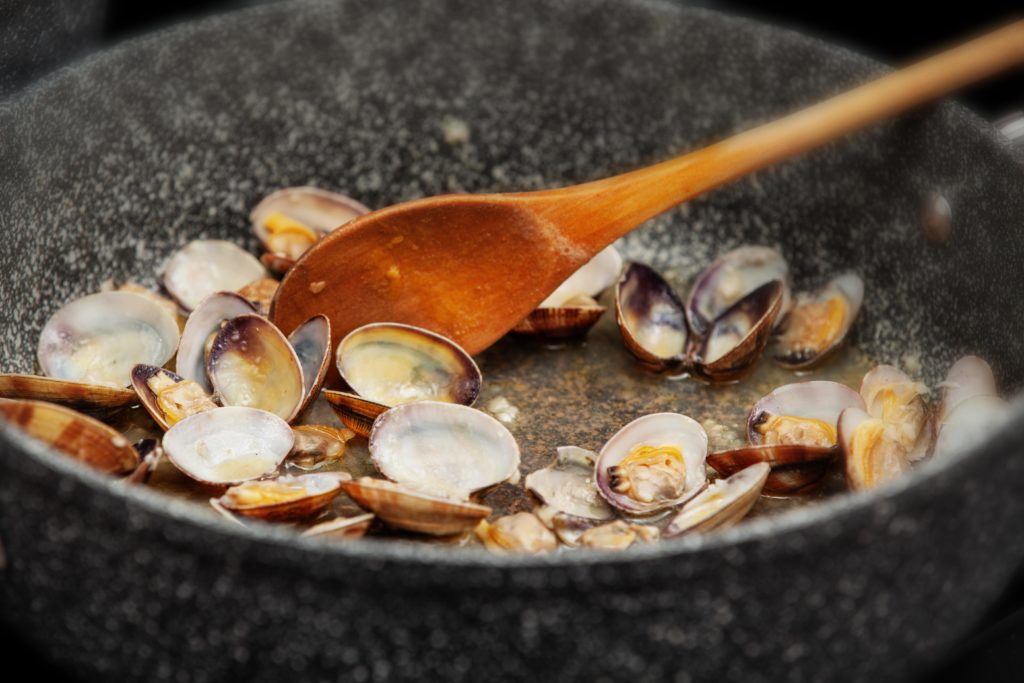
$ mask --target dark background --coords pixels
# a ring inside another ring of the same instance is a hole
[[[895,65],[983,31],[1013,18],[1024,16],[1024,2],[1010,2],[932,3],[918,7],[913,3],[822,2],[814,4],[761,1],[713,0],[695,3],[728,12],[749,16],[818,36]],[[92,22],[92,35],[59,54],[45,54],[39,57],[14,55],[0,43],[0,70],[18,62],[18,71],[0,84],[8,86],[6,96],[16,95],[17,88],[40,76],[69,58],[174,23],[275,0],[108,0],[103,17]],[[973,635],[946,654],[919,678],[923,681],[945,680],[1024,681],[1022,644],[1024,640],[1024,570],[1002,600],[976,628]],[[957,98],[991,121],[1024,109],[1024,71],[1019,70],[966,90]],[[0,661],[5,672],[0,678],[11,681],[27,679],[58,681],[73,680],[37,658],[16,636],[0,627]],[[36,0],[0,0],[0,39],[5,25]],[[15,623],[16,616],[4,615]]]

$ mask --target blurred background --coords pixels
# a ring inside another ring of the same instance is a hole
[[[0,0],[0,104],[38,79],[97,50],[176,23],[273,2],[301,2],[289,0]],[[809,3],[744,0],[710,1],[689,3],[785,26],[850,48],[890,64],[898,64],[1024,14],[1023,0],[961,3],[884,3]],[[921,680],[1020,681],[1024,654],[1024,574],[970,637],[936,664]],[[1024,110],[1024,72],[1019,71],[967,90],[958,99],[990,121],[1007,121]],[[53,670],[20,643],[16,633],[0,632],[0,649],[7,673],[2,680],[20,680],[30,670],[33,678],[52,681],[75,680]],[[1017,127],[1024,142],[1024,124]]]

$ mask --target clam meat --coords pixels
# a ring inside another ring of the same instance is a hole
[[[555,535],[531,512],[521,512],[496,519],[492,524],[483,519],[475,530],[477,536],[490,551],[500,553],[522,553],[535,554],[552,552],[557,549],[558,541]]]
[[[191,380],[187,380],[169,370],[155,366],[139,364],[134,367],[131,374],[132,385],[140,402],[153,419],[165,430],[186,417],[219,407],[198,383]]]
[[[280,259],[280,272],[284,271],[310,247],[326,234],[357,217],[370,212],[366,206],[346,196],[314,187],[304,186],[285,188],[272,193],[259,202],[249,215],[254,233],[266,251]]]
[[[864,298],[864,283],[860,277],[852,273],[847,273],[834,278],[814,293],[798,295],[794,305],[786,318],[774,357],[779,364],[792,369],[807,369],[819,364],[833,353],[844,341],[859,313]]]

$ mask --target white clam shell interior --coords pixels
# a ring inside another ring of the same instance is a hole
[[[533,492],[547,505],[555,510],[579,517],[602,520],[612,517],[614,512],[600,495],[594,480],[594,467],[598,454],[575,446],[558,447],[558,456],[552,465],[529,474],[525,480],[526,487]]]
[[[559,307],[572,299],[579,297],[588,297],[595,298],[603,291],[615,283],[619,276],[623,266],[623,259],[614,246],[609,246],[600,252],[557,287],[538,307],[543,308]]]
[[[773,280],[781,280],[784,285],[780,318],[789,309],[791,298],[788,263],[777,249],[761,246],[744,246],[729,252],[720,257],[696,279],[687,302],[687,311],[699,313],[707,322],[713,321],[739,300],[759,287]],[[691,315],[691,325],[698,329],[693,320]]]
[[[51,316],[43,328],[38,345],[38,360],[43,373],[48,377],[123,388],[130,384],[130,373],[135,364],[163,365],[173,357],[179,341],[178,323],[165,307],[149,298],[134,293],[112,291],[89,295],[68,303]]]
[[[179,470],[198,481],[217,484],[231,484],[258,478],[275,472],[294,444],[294,433],[285,421],[269,412],[246,407],[224,407],[190,416],[172,426],[163,437],[163,446],[166,456]]]
[[[182,378],[192,380],[198,383],[208,392],[212,392],[212,386],[206,372],[205,357],[205,346],[210,337],[218,331],[222,323],[238,316],[256,312],[252,304],[240,295],[230,292],[216,292],[202,301],[189,316],[182,332],[180,345],[176,361],[176,371]]]
[[[864,400],[859,393],[839,383],[828,381],[809,381],[789,384],[778,388],[761,399],[752,409],[751,418],[748,422],[748,437],[751,443],[756,445],[762,442],[763,436],[754,429],[753,419],[763,412],[772,415],[796,417],[819,420],[836,426],[840,415],[847,408],[865,409]]]
[[[419,491],[464,501],[473,492],[517,477],[520,458],[519,448],[513,436],[500,422],[480,411],[457,404],[425,401],[398,406],[381,415],[375,423],[369,439],[369,449],[374,463],[385,476],[400,484]]]
[[[267,271],[259,260],[235,244],[224,240],[195,240],[178,250],[168,261],[164,269],[163,282],[167,290],[183,308],[191,312],[207,297],[214,293],[224,291],[235,291],[253,281],[267,276]]]

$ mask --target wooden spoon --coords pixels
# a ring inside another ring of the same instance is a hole
[[[486,348],[512,328],[567,277],[607,245],[649,219],[686,200],[749,173],[812,148],[1024,61],[1024,21],[1018,21],[994,32],[788,116],[688,154],[649,167],[602,180],[558,189],[525,193],[441,196],[417,200],[372,212],[330,233],[301,257],[285,276],[274,299],[270,316],[281,329],[289,330],[318,313],[330,318],[335,344],[352,329],[369,322],[388,321],[418,325],[451,337],[473,355]]]

